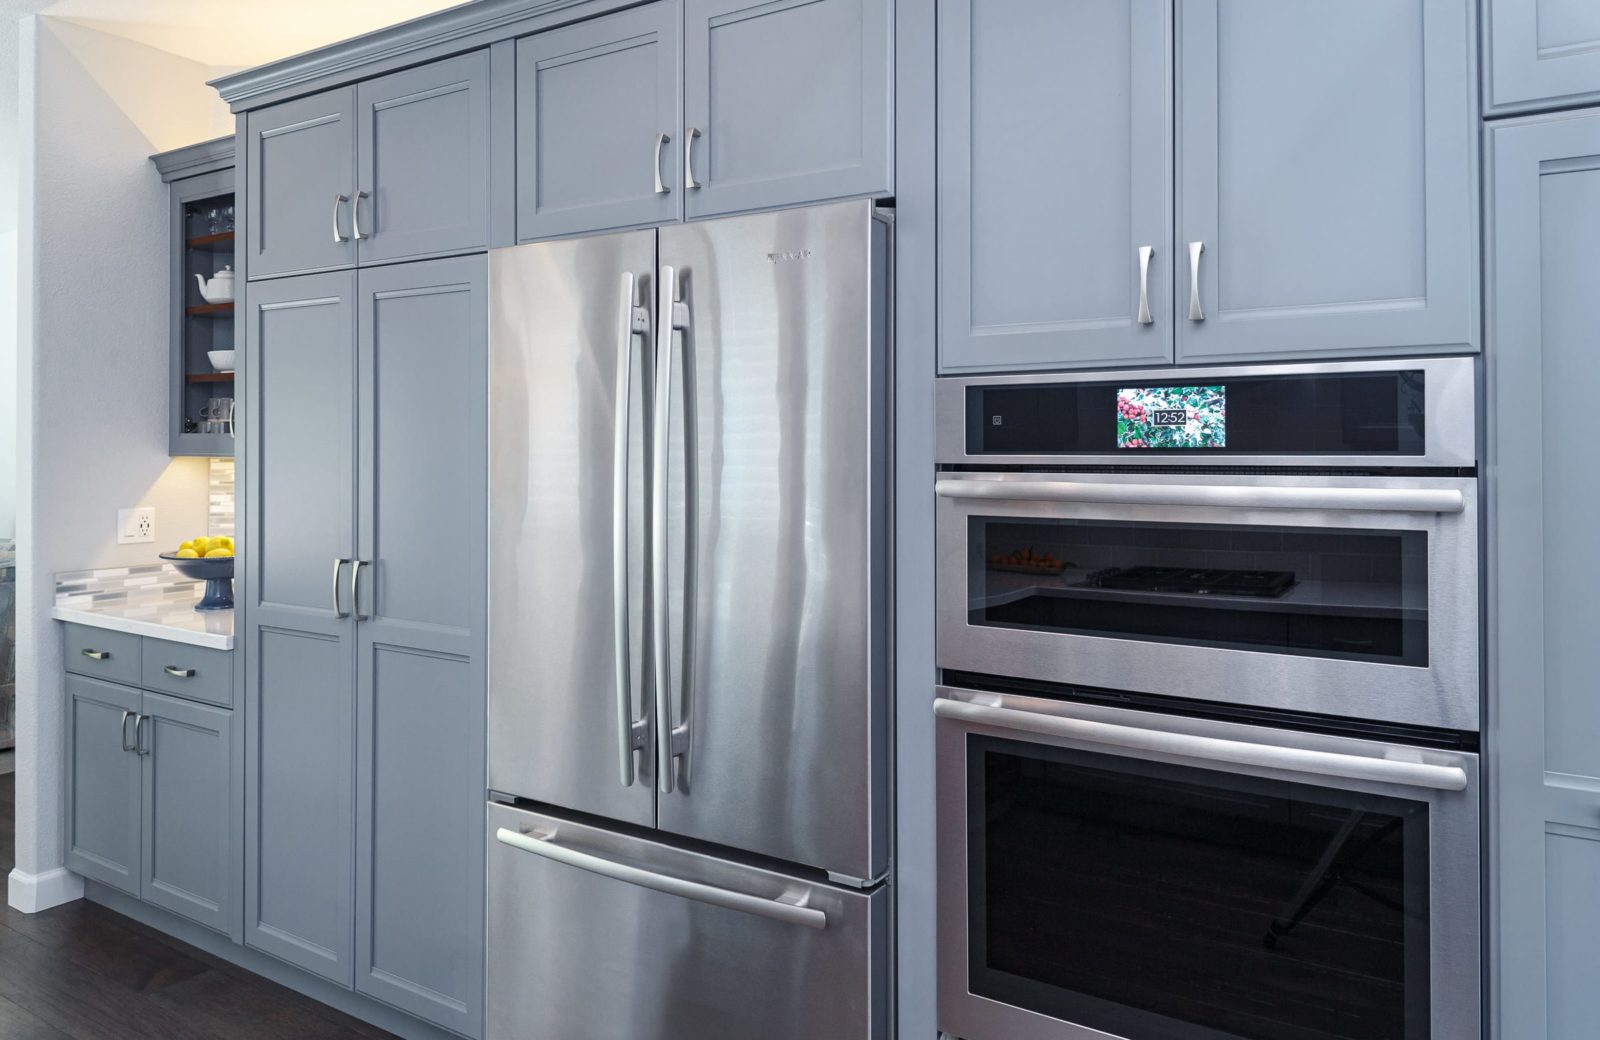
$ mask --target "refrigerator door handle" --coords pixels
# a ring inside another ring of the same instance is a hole
[[[612,860],[556,843],[556,831],[526,834],[501,827],[496,830],[495,839],[503,844],[556,862],[586,870],[604,877],[667,894],[803,927],[820,930],[827,928],[828,919],[824,911],[804,905],[804,895],[796,902],[782,897],[775,899],[754,895],[656,872]]]
[[[618,342],[613,467],[613,629],[620,744],[620,780],[623,787],[632,787],[636,776],[634,754],[646,746],[648,717],[633,718],[631,686],[629,564],[629,461],[632,375],[635,338],[649,334],[649,309],[637,305],[636,276],[630,271],[622,274],[621,324]]]
[[[656,332],[656,366],[652,482],[652,610],[656,693],[658,790],[671,795],[675,786],[675,758],[687,753],[689,732],[687,717],[679,724],[673,724],[670,627],[668,615],[670,574],[668,526],[670,447],[672,424],[672,358],[673,332],[689,329],[689,307],[678,300],[678,271],[671,265],[660,266]],[[686,584],[692,587],[693,519],[686,519],[684,575]],[[685,676],[689,669],[690,650],[687,630],[683,654]],[[692,491],[686,480],[685,506],[686,518],[693,517],[689,501]],[[686,605],[684,628],[692,627],[692,612]],[[690,450],[685,452],[687,466]]]

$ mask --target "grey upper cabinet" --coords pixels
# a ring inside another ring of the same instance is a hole
[[[1068,4],[1053,0],[940,0],[938,8],[938,79],[940,351],[945,372],[1164,363],[1173,358],[1172,285],[1171,0],[1100,0]]]
[[[475,1037],[482,1029],[485,748],[486,533],[487,259],[481,255],[361,271],[359,282],[359,431],[358,558],[366,562],[349,607],[357,615],[356,989],[442,1026]]]
[[[1469,0],[1352,0],[1342,3],[1274,3],[1267,0],[1185,0],[1177,6],[1177,249],[1174,301],[1179,361],[1298,358],[1466,351],[1478,343],[1475,11]]]
[[[246,120],[245,161],[246,165],[247,273],[252,278],[334,269],[355,264],[357,248],[351,221],[356,178],[356,87],[344,87],[250,112]]]
[[[75,872],[138,897],[140,888],[140,758],[135,747],[141,698],[140,690],[70,674],[67,679],[67,768],[65,790],[67,833],[66,865]]]
[[[1600,489],[1591,478],[1594,446],[1575,420],[1600,392],[1600,313],[1593,298],[1600,275],[1600,116],[1581,113],[1501,126],[1489,132],[1488,285],[1487,395],[1488,617],[1486,743],[1498,752],[1489,758],[1490,1004],[1498,1040],[1564,1040],[1592,1035],[1600,1010],[1593,968],[1600,963],[1600,740],[1600,700],[1594,693],[1600,661],[1592,577],[1600,567],[1593,517],[1600,511]]]
[[[684,0],[685,112],[684,145],[687,217],[692,218],[893,191],[892,132],[892,0]]]
[[[1490,115],[1600,103],[1600,5],[1593,0],[1485,0],[1486,56],[1484,107]]]
[[[381,262],[487,248],[489,235],[489,52],[480,51],[362,82],[357,88],[357,164],[356,197],[351,204],[360,263]]]
[[[248,507],[241,541],[248,547],[242,647],[245,661],[246,752],[245,809],[245,943],[349,987],[353,980],[353,848],[354,664],[348,566],[335,562],[354,558],[355,410],[355,272],[342,272],[253,284],[248,299],[244,495]]]
[[[519,241],[673,221],[682,218],[680,7],[664,0],[518,41],[516,60],[517,237]]]
[[[141,890],[144,900],[226,933],[235,932],[239,905],[238,875],[233,868],[237,822],[232,809],[231,711],[146,691],[143,696],[142,750],[143,827]]]

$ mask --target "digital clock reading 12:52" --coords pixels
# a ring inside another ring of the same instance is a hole
[[[1192,449],[1221,448],[1226,446],[1226,395],[1224,386],[1168,386],[1119,389],[1117,395],[1117,445],[1119,449]]]

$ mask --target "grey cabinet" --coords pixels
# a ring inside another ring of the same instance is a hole
[[[140,690],[71,674],[66,679],[67,705],[67,767],[65,783],[67,866],[76,873],[137,896],[140,888],[140,761],[133,744],[141,700]]]
[[[892,136],[893,0],[684,0],[684,67],[686,214],[691,218],[893,191]]]
[[[1177,256],[1174,295],[1179,361],[1204,361],[1453,352],[1476,349],[1478,307],[1474,8],[1467,0],[1355,0],[1341,3],[1280,4],[1234,0],[1185,0],[1177,6]]]
[[[1600,5],[1591,0],[1485,0],[1485,42],[1486,46],[1484,108],[1491,115],[1600,103]]]
[[[238,910],[237,873],[231,869],[238,825],[232,809],[231,711],[148,691],[143,694],[140,746],[143,809],[140,890],[144,900],[224,932],[233,932]]]
[[[524,240],[668,222],[682,218],[680,70],[680,8],[665,0],[519,40],[516,57],[517,237]]]
[[[1593,302],[1600,271],[1600,116],[1588,112],[1496,127],[1489,132],[1489,298],[1486,355],[1489,646],[1486,733],[1489,772],[1490,986],[1495,1038],[1565,1040],[1592,1035],[1600,1010],[1592,969],[1600,960],[1600,740],[1600,703],[1593,678],[1600,670],[1592,576],[1600,564],[1593,519],[1600,507],[1600,489],[1593,480],[1593,446],[1580,417],[1600,392],[1600,314]]]
[[[356,174],[356,88],[343,87],[250,112],[246,119],[245,161],[246,165],[247,272],[250,279],[351,266],[356,262],[356,242],[350,221]]]
[[[1051,0],[941,0],[938,7],[939,322],[941,362],[945,371],[1163,364],[1173,358],[1172,283],[1171,0],[1116,0],[1066,4]]]

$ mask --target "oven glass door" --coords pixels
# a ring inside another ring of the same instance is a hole
[[[1427,802],[972,734],[966,738],[968,988],[977,996],[1120,1037],[1165,1040],[1421,1040],[1431,1037],[1430,958],[1435,917],[1430,906],[1430,814]]]

